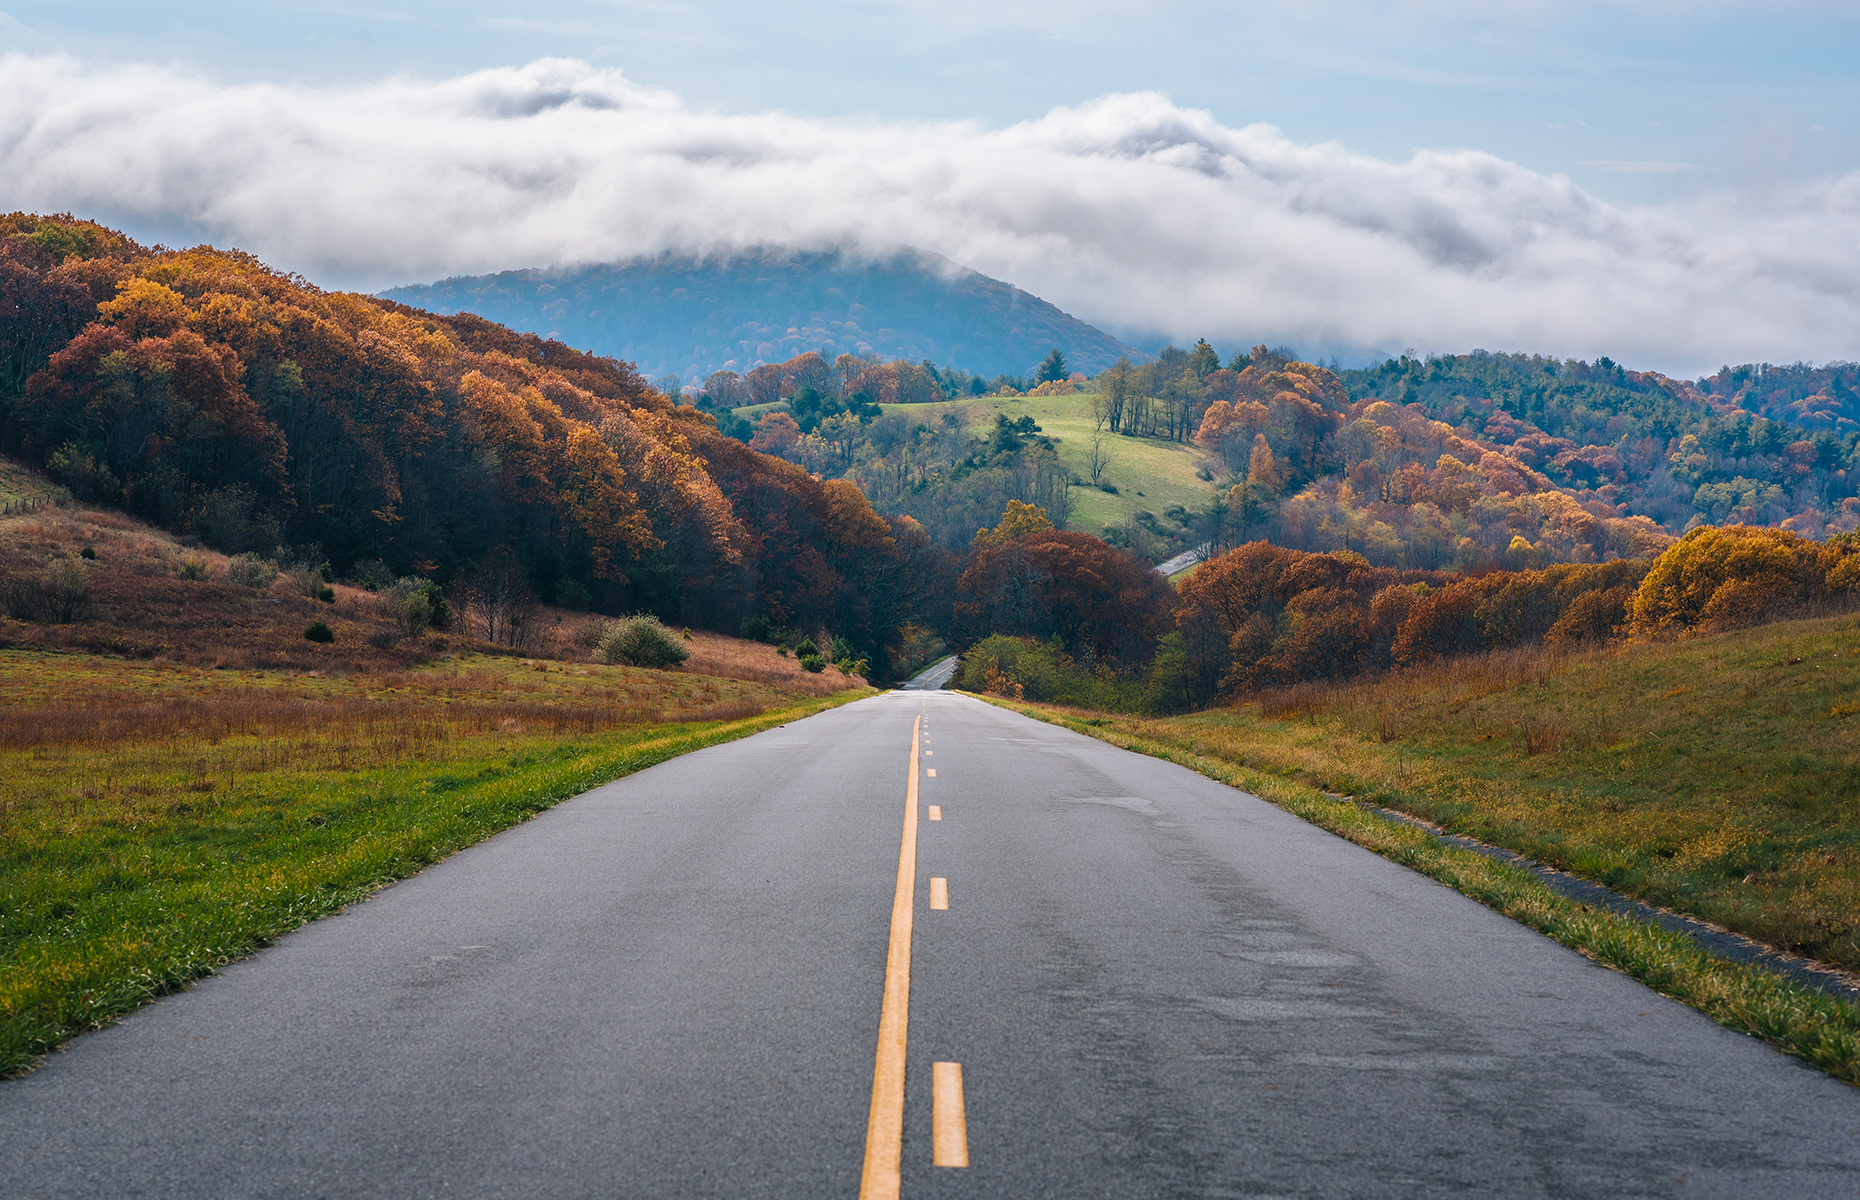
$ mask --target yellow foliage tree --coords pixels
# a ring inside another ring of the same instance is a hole
[[[1005,506],[1001,521],[992,529],[979,529],[972,541],[972,546],[978,549],[998,546],[1030,534],[1054,530],[1056,528],[1043,508],[1010,499]]]

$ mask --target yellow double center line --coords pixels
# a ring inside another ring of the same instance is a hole
[[[922,714],[914,721],[905,812],[893,912],[860,1194],[860,1200],[897,1200],[901,1186],[901,1156],[918,820],[918,785]]]

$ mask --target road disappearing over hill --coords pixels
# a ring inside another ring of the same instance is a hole
[[[37,1073],[0,1085],[0,1195],[27,1197],[856,1197],[968,1197],[1860,1195],[1860,1093],[1393,864],[1197,774],[946,692],[900,690],[666,763],[569,801],[52,1056]],[[895,1112],[886,1098],[887,1043],[902,1074]],[[870,1167],[891,1144],[896,1175]]]

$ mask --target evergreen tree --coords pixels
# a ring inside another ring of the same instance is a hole
[[[1205,339],[1199,339],[1189,356],[1189,366],[1193,370],[1198,381],[1205,381],[1209,375],[1220,368],[1221,364],[1218,354]]]
[[[1037,372],[1037,381],[1042,382],[1065,380],[1071,372],[1060,349],[1055,347],[1041,363]]]

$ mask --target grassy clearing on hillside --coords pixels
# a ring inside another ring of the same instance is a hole
[[[1188,444],[1105,434],[1104,443],[1109,462],[1103,478],[1120,489],[1114,496],[1088,484],[1071,489],[1072,514],[1067,527],[1102,536],[1105,529],[1129,520],[1137,511],[1148,510],[1160,518],[1168,507],[1178,505],[1191,510],[1205,509],[1213,498],[1215,485],[1196,476],[1197,468],[1214,461],[1207,453]],[[1061,464],[1081,478],[1089,479],[1088,460],[1093,430],[1090,395],[1057,397],[1003,398],[989,397],[934,404],[885,406],[885,411],[920,415],[927,422],[952,404],[968,413],[972,432],[984,436],[992,430],[997,412],[1014,419],[1031,415],[1046,436],[1056,439]]]
[[[0,1074],[18,1072],[56,1043],[175,989],[299,926],[581,791],[694,749],[740,737],[870,693],[864,688],[808,698],[766,683],[671,672],[481,657],[367,677],[243,672],[15,650],[0,654]]]
[[[1417,815],[1631,895],[1846,968],[1860,970],[1860,620],[1848,616],[1786,623],[1693,640],[1569,654],[1545,650],[1502,652],[1366,681],[1285,689],[1246,706],[1160,720],[1111,718],[1118,729],[1168,746],[1288,776]]]

